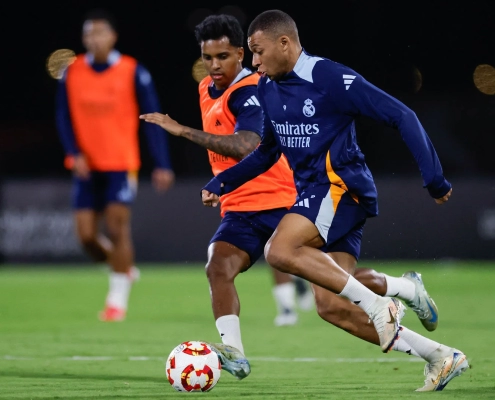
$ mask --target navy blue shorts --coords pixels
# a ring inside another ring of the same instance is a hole
[[[137,191],[137,172],[119,171],[106,172],[92,171],[89,179],[85,180],[75,177],[73,187],[72,202],[74,209],[90,209],[98,211],[102,211],[109,203],[118,203],[130,205],[135,198]]]
[[[216,232],[210,241],[210,244],[219,241],[223,241],[231,244],[246,252],[250,258],[251,266],[257,261],[264,252],[265,245],[272,235],[280,221],[287,212],[285,207],[257,212],[234,212],[230,211],[226,212]]]
[[[358,260],[360,253],[363,230],[367,217],[367,213],[351,196],[348,192],[335,185],[315,185],[299,195],[295,204],[290,208],[289,212],[298,214],[304,216],[314,223],[326,244],[319,249],[325,252],[345,252],[351,254]]]

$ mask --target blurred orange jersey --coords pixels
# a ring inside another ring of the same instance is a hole
[[[68,67],[66,83],[70,114],[77,144],[92,170],[103,171],[121,171],[138,170],[140,166],[138,105],[135,93],[135,76],[137,64],[137,60],[129,56],[122,55],[119,61],[102,72],[96,72],[86,61],[84,55],[79,55],[74,63]]]
[[[222,217],[228,211],[259,211],[292,206],[295,202],[296,194],[292,172],[289,167],[286,159],[283,155],[276,164],[272,166],[269,170],[231,192],[222,196],[220,200]],[[251,85],[256,85],[260,77],[254,73],[233,84],[218,98],[214,99],[209,95],[208,88],[212,81],[211,77],[207,76],[199,83],[200,105],[204,131],[218,135],[230,135],[234,134],[236,119],[228,107],[228,101],[231,93],[242,86]],[[231,157],[224,156],[208,150],[210,163],[214,176],[235,164],[239,161]]]

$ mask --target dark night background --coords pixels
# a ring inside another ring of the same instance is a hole
[[[302,45],[310,53],[330,58],[347,65],[415,110],[435,145],[448,178],[476,175],[490,178],[495,171],[493,152],[495,125],[495,98],[478,90],[473,81],[473,72],[478,64],[495,65],[495,2],[478,0],[469,2],[407,1],[398,2],[345,0],[337,2],[256,3],[202,3],[143,1],[108,1],[22,2],[1,2],[2,23],[2,102],[0,122],[0,173],[3,178],[44,177],[69,176],[62,166],[63,155],[54,124],[54,102],[56,83],[46,72],[45,63],[49,54],[58,48],[69,48],[79,52],[83,50],[80,39],[82,14],[94,7],[103,7],[115,14],[119,24],[119,40],[116,48],[135,57],[150,70],[158,90],[164,111],[180,122],[197,128],[201,127],[196,84],[191,75],[191,69],[200,52],[192,31],[193,26],[209,13],[228,12],[240,17],[246,32],[249,22],[259,13],[268,9],[279,8],[289,13],[298,24]],[[358,138],[372,172],[376,175],[391,177],[400,174],[420,177],[416,165],[397,131],[364,119],[358,123]],[[170,137],[172,160],[178,179],[211,174],[205,150],[181,138]],[[143,145],[144,173],[151,167],[147,151]],[[250,66],[251,56],[246,46],[245,66]]]

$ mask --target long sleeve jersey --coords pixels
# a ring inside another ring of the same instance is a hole
[[[426,132],[414,112],[401,102],[370,83],[355,71],[346,66],[328,59],[311,55],[303,50],[293,70],[276,82],[265,76],[261,78],[258,84],[259,99],[264,112],[264,121],[261,144],[256,150],[235,166],[216,176],[204,188],[219,195],[229,192],[270,167],[284,153],[293,171],[297,191],[300,196],[310,185],[337,185],[350,193],[355,200],[365,208],[369,216],[378,215],[377,192],[373,177],[365,161],[364,155],[356,142],[355,119],[361,115],[377,120],[397,129],[417,162],[424,184],[433,198],[443,197],[451,189],[451,184],[444,178],[442,168],[436,152]]]

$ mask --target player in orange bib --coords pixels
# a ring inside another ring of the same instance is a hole
[[[74,182],[73,203],[78,238],[89,256],[95,261],[108,263],[111,267],[108,292],[104,310],[99,314],[102,321],[119,321],[125,318],[131,286],[139,272],[134,266],[134,256],[130,226],[130,207],[136,195],[138,171],[141,166],[138,133],[139,127],[138,112],[159,111],[159,103],[150,74],[137,60],[114,49],[117,38],[114,18],[104,10],[93,10],[84,18],[82,39],[87,52],[78,56],[65,72],[57,88],[56,118],[57,126],[66,156],[64,165],[73,171]],[[153,129],[146,124],[145,131],[155,163],[152,179],[155,187],[160,192],[170,188],[175,180],[168,156],[167,137],[160,128]],[[106,236],[99,230],[100,218],[105,222]]]
[[[213,309],[215,317],[221,326],[224,315],[236,319],[238,312],[237,299],[229,305],[223,300],[224,286],[228,288],[229,297],[238,298],[232,283],[238,273],[247,270],[261,255],[266,241],[279,219],[293,203],[295,196],[295,190],[291,172],[284,158],[268,172],[223,198],[220,211],[222,222],[210,245],[207,271],[212,289]],[[222,72],[202,80],[199,86],[200,104],[204,131],[187,138],[207,148],[212,171],[215,175],[235,164],[253,150],[259,142],[259,134],[261,113],[256,98],[256,87],[259,77],[250,70],[241,68],[242,54],[238,54],[233,61],[229,60]],[[278,312],[274,322],[278,326],[291,325],[297,322],[296,302],[303,309],[314,309],[313,294],[307,282],[271,268],[274,282],[273,292]],[[208,55],[212,60],[220,57],[229,58],[227,54],[217,55],[213,47]],[[255,221],[262,216],[265,222],[274,215],[268,225]],[[167,118],[162,114],[156,114],[160,118]]]
[[[265,245],[280,221],[295,202],[296,196],[293,175],[285,158],[281,157],[269,170],[220,198],[221,223],[210,242],[206,269],[210,287],[212,306],[217,328],[223,343],[212,344],[220,359],[223,368],[241,380],[250,374],[250,365],[245,355],[241,335],[239,315],[240,305],[234,282],[238,274],[249,269],[263,253]],[[195,28],[196,38],[201,48],[203,63],[209,75],[200,82],[199,91],[203,125],[202,131],[179,124],[167,115],[156,113],[141,115],[141,119],[160,126],[173,135],[184,137],[208,149],[210,163],[215,176],[247,157],[261,142],[263,116],[258,99],[257,87],[259,76],[241,65],[244,56],[242,27],[234,17],[227,15],[213,15],[208,17]],[[373,343],[377,338],[375,328],[368,321],[368,316],[348,300],[336,297],[327,304],[321,304],[317,311],[323,319],[355,335]],[[419,296],[423,299],[427,294],[421,282],[412,280],[410,275],[397,278],[378,273],[373,270],[361,268],[355,273],[357,278],[380,295],[393,294],[412,301]],[[355,238],[349,238],[336,245],[335,250],[355,246]]]

